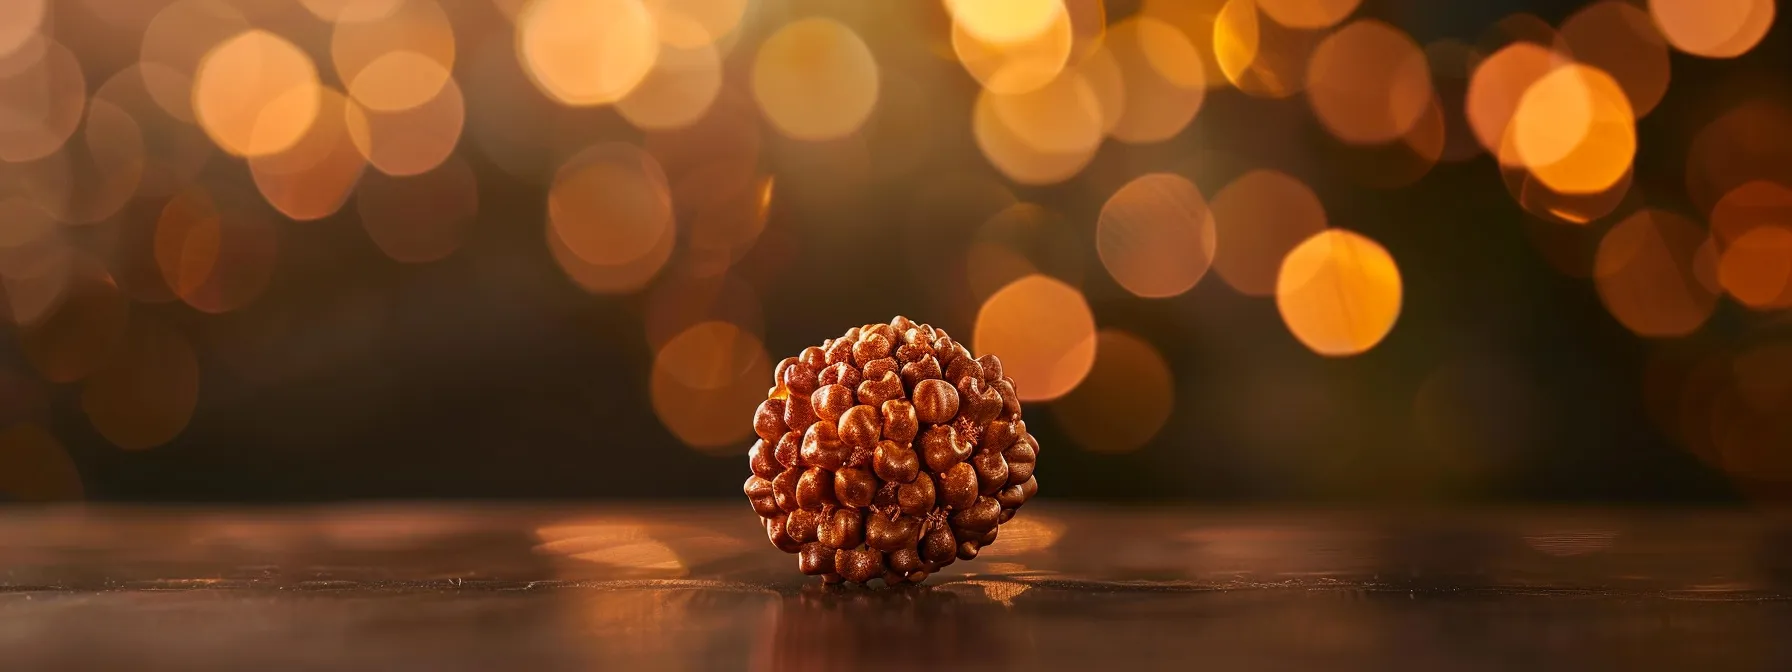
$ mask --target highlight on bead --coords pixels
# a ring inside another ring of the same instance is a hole
[[[1403,283],[1396,263],[1384,247],[1363,235],[1343,229],[1330,229],[1307,239],[1288,253],[1276,278],[1276,303],[1285,325],[1301,343],[1320,355],[1339,357],[1360,354],[1380,343],[1393,328],[1402,308]]]
[[[1072,389],[1090,372],[1096,354],[1096,338],[1094,318],[1081,292],[1059,280],[1041,275],[1030,275],[1014,281],[991,295],[978,310],[973,335],[973,352],[999,354],[1003,359],[1007,375],[1014,378],[1024,401],[1056,399]]]

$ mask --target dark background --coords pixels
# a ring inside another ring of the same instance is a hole
[[[1025,414],[1044,449],[1039,475],[1048,498],[1375,502],[1529,501],[1724,502],[1773,494],[1773,486],[1700,460],[1651,414],[1644,395],[1646,362],[1663,351],[1713,352],[1788,334],[1783,316],[1752,314],[1727,301],[1697,335],[1671,342],[1636,337],[1609,315],[1588,279],[1561,274],[1544,260],[1489,157],[1439,165],[1412,186],[1387,191],[1363,186],[1327,154],[1330,141],[1299,97],[1276,102],[1216,89],[1181,136],[1160,145],[1128,146],[1109,140],[1084,175],[1051,189],[1008,186],[1019,199],[1047,205],[1088,234],[1106,193],[1139,173],[1166,169],[1190,176],[1208,197],[1248,168],[1273,167],[1303,179],[1324,201],[1332,224],[1363,232],[1386,246],[1400,265],[1406,294],[1399,321],[1387,339],[1364,355],[1337,360],[1316,356],[1287,333],[1271,301],[1241,297],[1210,273],[1193,291],[1170,300],[1139,300],[1115,286],[1087,245],[1081,283],[1100,326],[1124,329],[1151,341],[1165,357],[1176,380],[1175,413],[1147,446],[1118,456],[1078,448],[1053,422],[1050,403],[1029,404]],[[132,306],[164,318],[202,344],[230,333],[232,348],[200,346],[200,404],[186,431],[171,443],[140,452],[116,449],[88,425],[75,386],[38,385],[34,403],[73,459],[90,500],[274,502],[369,498],[733,498],[747,473],[744,438],[736,455],[714,456],[685,447],[657,420],[646,390],[654,353],[642,326],[651,295],[591,296],[565,279],[541,243],[545,187],[498,170],[471,136],[486,101],[468,91],[468,133],[457,152],[480,176],[480,217],[467,246],[443,262],[394,265],[368,242],[350,214],[281,229],[279,266],[265,295],[243,311],[211,317],[180,304]],[[885,71],[908,70],[941,89],[902,123],[912,131],[869,138],[875,164],[881,143],[924,143],[921,169],[841,183],[836,170],[817,169],[807,148],[767,131],[760,166],[778,178],[778,195],[757,248],[729,273],[751,287],[759,305],[746,325],[761,334],[774,362],[854,325],[905,314],[969,338],[975,307],[945,290],[969,231],[993,212],[928,210],[934,194],[1000,179],[970,139],[967,111],[976,84],[950,60],[929,60],[893,30],[866,36]],[[1714,61],[1674,54],[1668,96],[1639,126],[1634,202],[1697,215],[1684,194],[1685,146],[1699,128],[1745,97],[1783,97],[1789,38],[1783,14],[1764,42],[1740,59]],[[1385,18],[1424,44],[1447,37],[1474,44],[1501,16],[1528,11],[1556,25],[1583,2],[1366,0],[1357,15]],[[480,0],[454,8],[464,70],[479,51]],[[792,2],[789,12],[833,14],[859,28],[877,17],[832,3]],[[641,136],[605,110],[586,112],[596,136],[635,141]],[[1415,431],[1418,413],[1445,413],[1447,446]],[[0,333],[0,367],[29,372],[9,331]],[[728,60],[732,78],[740,75],[757,34],[749,34]],[[1445,410],[1414,411],[1422,388],[1442,397]],[[1124,0],[1108,3],[1110,22],[1136,9]],[[210,171],[242,171],[220,156]],[[741,307],[716,306],[717,315],[741,316]],[[872,121],[895,128],[887,110]]]

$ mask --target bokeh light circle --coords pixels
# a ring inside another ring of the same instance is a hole
[[[1560,34],[1576,61],[1605,71],[1620,83],[1637,117],[1646,116],[1659,102],[1667,90],[1670,79],[1669,55],[1666,43],[1646,11],[1633,4],[1620,0],[1603,0],[1579,10],[1562,24]]]
[[[1718,269],[1719,282],[1726,292],[1744,305],[1757,310],[1768,310],[1792,308],[1792,228],[1776,225],[1764,225],[1751,228],[1731,242],[1722,252]]]
[[[1041,275],[1029,275],[1013,282],[994,293],[983,303],[977,314],[972,338],[974,355],[994,354],[1002,360],[1005,375],[1013,378],[1022,400],[1046,400],[1058,398],[1076,387],[1087,375],[1094,363],[1097,343],[1094,318],[1081,291],[1059,280]]]
[[[713,45],[703,44],[687,48],[664,43],[650,73],[626,96],[616,103],[616,110],[632,124],[641,129],[674,129],[689,126],[701,118],[715,101],[722,87],[723,75],[721,59]]]
[[[1685,218],[1664,211],[1647,209],[1636,212],[1608,229],[1595,254],[1594,277],[1599,296],[1611,314],[1626,327],[1643,337],[1678,337],[1694,332],[1708,319],[1715,308],[1719,289],[1717,252],[1703,229]]]
[[[878,98],[879,76],[877,64],[868,46],[850,27],[828,18],[807,18],[787,24],[765,40],[754,57],[751,75],[751,91],[768,121],[783,134],[796,139],[818,141],[844,137],[858,130],[870,115]]]
[[[1512,144],[1519,161],[1550,189],[1569,194],[1601,193],[1615,184],[1629,171],[1636,152],[1635,117],[1622,87],[1609,75],[1594,67],[1570,64],[1555,69],[1529,86],[1514,112],[1511,124]]]
[[[339,92],[327,88],[320,91],[319,113],[315,121],[299,141],[281,152],[249,157],[249,165],[253,179],[259,191],[274,208],[291,219],[302,221],[321,219],[337,212],[347,200],[368,164],[351,139],[344,112],[353,104]]]
[[[357,150],[379,171],[394,176],[416,175],[432,170],[444,162],[457,146],[464,128],[466,111],[462,89],[450,78],[438,90],[434,98],[410,109],[394,112],[381,112],[351,104],[345,112],[348,136]]]
[[[1515,42],[1481,60],[1471,74],[1465,107],[1465,115],[1476,138],[1484,149],[1499,156],[1509,137],[1508,128],[1523,96],[1535,82],[1547,75],[1556,66],[1556,55],[1550,49],[1531,42]],[[1515,156],[1500,156],[1502,165],[1519,165]]]
[[[951,35],[952,51],[968,73],[988,90],[1000,94],[1017,94],[1027,92],[1049,83],[1062,72],[1070,62],[1076,37],[1070,15],[1059,5],[1056,13],[1040,31],[1015,42],[989,42],[968,30],[963,23],[954,23]]]
[[[1278,23],[1293,28],[1316,29],[1326,28],[1337,24],[1354,12],[1362,0],[1253,0],[1262,13]]]
[[[1280,269],[1276,285],[1276,304],[1286,326],[1299,341],[1320,355],[1335,357],[1356,355],[1375,347],[1392,329],[1400,312],[1403,294],[1403,281],[1393,257],[1380,244],[1355,232],[1331,228],[1308,239],[1289,252]]]
[[[0,161],[25,162],[47,157],[63,147],[79,126],[86,108],[86,82],[81,65],[74,53],[59,43],[48,41],[42,51],[27,65],[15,71],[0,74]]]
[[[1228,285],[1245,295],[1265,297],[1275,295],[1277,278],[1283,260],[1292,249],[1328,227],[1325,208],[1312,190],[1296,178],[1275,170],[1254,170],[1238,177],[1216,194],[1210,206],[1219,244],[1212,267]]]
[[[653,16],[640,0],[532,0],[516,18],[518,56],[528,77],[548,96],[566,105],[589,106],[612,103],[626,96],[649,74],[659,53],[658,28]]]
[[[1174,379],[1168,365],[1155,347],[1135,334],[1113,329],[1103,329],[1098,333],[1095,358],[1090,372],[1078,386],[1051,404],[1051,415],[1070,437],[1091,452],[1105,453],[1131,452],[1148,443],[1163,427],[1175,406]]]
[[[1111,27],[1104,45],[1118,67],[1123,95],[1119,113],[1111,125],[1110,134],[1121,141],[1138,144],[1160,142],[1179,134],[1200,111],[1208,85],[1201,55],[1183,33],[1167,23],[1146,16],[1122,22]]]
[[[655,413],[669,430],[688,446],[712,452],[738,451],[737,443],[751,434],[751,423],[740,422],[764,400],[767,383],[772,377],[770,358],[761,342],[751,334],[728,322],[711,321],[695,324],[665,343],[656,354],[651,375],[650,394]]]
[[[456,61],[455,39],[449,16],[435,0],[405,0],[383,15],[366,20],[337,22],[332,32],[330,50],[333,64],[345,91],[358,105],[369,109],[390,112],[406,110],[435,98],[450,76]]]
[[[1724,245],[1731,244],[1753,229],[1762,226],[1780,226],[1792,228],[1792,188],[1771,180],[1751,180],[1728,190],[1711,208],[1709,222],[1712,234]]]
[[[556,174],[548,198],[548,218],[555,233],[568,249],[586,262],[602,266],[621,265],[647,255],[674,223],[668,183],[658,161],[642,150],[623,143],[603,143],[590,147],[567,161]]]
[[[1161,298],[1179,295],[1193,287],[1211,266],[1216,250],[1215,226],[1207,203],[1194,185],[1185,178],[1167,173],[1153,173],[1136,178],[1115,192],[1102,207],[1097,223],[1096,248],[1103,265],[1121,286],[1136,295],[1148,298]]]
[[[433,170],[413,176],[399,177],[371,174],[365,177],[356,195],[356,208],[363,228],[374,243],[386,256],[402,263],[426,263],[446,258],[462,246],[469,234],[479,208],[478,184],[474,171],[462,160],[452,157]]]
[[[315,65],[303,51],[285,39],[264,30],[249,30],[216,46],[202,59],[193,83],[193,110],[200,125],[223,150],[238,156],[254,156],[282,152],[300,140],[315,121],[319,111],[321,90]]]
[[[1431,75],[1425,54],[1407,34],[1381,21],[1365,20],[1352,23],[1327,36],[1316,48],[1307,71],[1307,98],[1320,121],[1339,139],[1354,144],[1381,144],[1404,137],[1427,111],[1432,103]]]
[[[1064,0],[943,0],[955,24],[981,40],[1002,44],[1010,44],[1026,40],[1046,31],[1065,11]]]
[[[1774,23],[1776,0],[1648,0],[1649,11],[1667,41],[1680,51],[1708,58],[1732,58],[1747,52],[1759,43]]]
[[[46,17],[48,0],[11,0],[0,4],[0,57],[10,55],[37,37]]]

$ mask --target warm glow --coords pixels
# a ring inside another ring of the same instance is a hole
[[[1698,329],[1714,310],[1719,289],[1717,252],[1703,229],[1682,217],[1657,210],[1641,210],[1613,226],[1599,243],[1594,262],[1594,278],[1600,298],[1614,317],[1637,335],[1656,337],[1681,337]]]
[[[136,186],[137,195],[154,199],[166,198],[183,189],[193,181],[215,153],[216,148],[202,130],[175,118],[157,104],[145,82],[145,77],[170,76],[149,74],[162,66],[130,66],[118,72],[94,94],[91,108],[98,109],[113,107],[136,128],[141,152],[140,178]],[[94,124],[91,111],[88,124]],[[94,137],[91,128],[87,136]]]
[[[1104,266],[1121,286],[1136,295],[1148,298],[1161,298],[1179,295],[1193,287],[1207,271],[1215,256],[1216,244],[1215,226],[1206,201],[1193,184],[1183,177],[1165,173],[1153,173],[1136,178],[1114,193],[1103,206],[1097,222],[1096,249]]]
[[[1012,44],[1029,40],[1050,29],[1051,25],[1066,13],[1063,0],[944,0],[955,24],[979,40],[999,44]]]
[[[660,49],[656,21],[640,0],[532,0],[516,18],[518,55],[526,73],[545,94],[566,105],[589,106],[616,102],[633,90],[651,71]]]
[[[232,5],[222,0],[179,0],[162,9],[151,21],[142,36],[139,58],[147,87],[157,103],[174,118],[190,123],[194,122],[193,97],[193,80],[205,55],[216,45],[251,28],[249,21]]]
[[[676,242],[675,227],[666,226],[647,252],[639,257],[619,264],[601,265],[586,261],[571,251],[563,241],[553,225],[544,226],[547,247],[554,261],[574,284],[591,294],[627,294],[641,289],[658,273],[670,258]]]
[[[1792,228],[1792,189],[1779,183],[1766,180],[1753,180],[1730,190],[1712,208],[1709,222],[1712,233],[1723,244],[1732,244],[1757,226],[1778,226]]]
[[[1215,55],[1215,26],[1217,16],[1227,3],[1227,0],[1144,0],[1137,16],[1160,21],[1173,27],[1184,36],[1195,49],[1202,62],[1203,79],[1210,88],[1224,86],[1228,83]]]
[[[277,153],[288,149],[303,137],[318,117],[321,95],[317,72],[308,55],[287,40],[263,30],[249,30],[214,47],[201,61],[193,86],[193,107],[199,124],[222,149],[237,156],[253,156]]]
[[[667,44],[662,46],[652,70],[629,94],[616,103],[617,111],[639,129],[672,129],[688,126],[701,118],[718,96],[723,78],[721,59],[712,45],[702,44],[688,49]]]
[[[1508,138],[1508,128],[1526,92],[1555,67],[1556,57],[1548,48],[1529,42],[1516,42],[1483,59],[1475,69],[1470,80],[1465,110],[1467,119],[1482,147],[1497,157]],[[1500,157],[1503,165],[1519,165],[1517,155]]]
[[[639,149],[623,143],[604,143],[590,147],[567,161],[556,174],[548,199],[548,216],[553,230],[569,250],[588,263],[601,266],[620,266],[648,255],[673,225],[673,213],[665,175],[654,158]]]
[[[782,133],[795,139],[815,141],[834,139],[854,133],[867,120],[877,101],[879,81],[878,66],[867,44],[850,28],[832,19],[810,18],[789,23],[761,43],[752,65],[751,82],[752,92],[767,120]]]
[[[1698,213],[1711,212],[1726,195],[1751,182],[1768,181],[1784,187],[1792,187],[1792,108],[1772,99],[1755,99],[1743,102],[1723,113],[1700,130],[1686,147],[1685,181],[1687,195]],[[1765,196],[1768,190],[1755,193]]]
[[[674,273],[663,276],[643,296],[642,320],[649,346],[657,350],[695,324],[716,321],[725,322],[755,336],[765,333],[765,317],[758,294],[749,282],[727,274],[705,278],[696,278]]]
[[[37,36],[46,16],[47,0],[12,0],[0,4],[0,57],[11,55]]]
[[[1042,275],[1030,275],[1007,285],[983,303],[977,314],[972,341],[974,355],[994,354],[1002,360],[1005,375],[1014,379],[1016,389],[1023,400],[1048,400],[1062,396],[1078,385],[1090,371],[1096,355],[1096,336],[1094,318],[1081,292],[1061,281]]]
[[[426,263],[446,258],[460,248],[469,234],[478,210],[478,184],[473,170],[458,158],[451,158],[433,170],[411,177],[392,177],[376,174],[366,176],[357,192],[356,207],[362,226],[377,247],[390,258],[403,263]]]
[[[1257,170],[1242,175],[1222,189],[1212,201],[1211,208],[1217,240],[1222,242],[1213,261],[1214,269],[1224,281],[1242,294],[1267,297],[1275,294],[1277,278],[1283,259],[1298,245],[1327,228],[1327,215],[1316,195],[1301,181],[1278,171]]]
[[[1579,194],[1598,193],[1607,190],[1627,173],[1637,150],[1634,116],[1621,86],[1605,72],[1587,66],[1567,65],[1554,70],[1528,87],[1514,113],[1510,130],[1517,157],[1542,182],[1558,192]]]
[[[406,110],[394,112],[380,112],[351,104],[345,114],[348,135],[356,149],[379,171],[394,176],[414,175],[430,171],[443,163],[457,146],[465,121],[465,106],[461,89],[453,79],[447,79],[432,100]]]
[[[455,39],[449,17],[435,0],[405,0],[390,13],[375,19],[339,22],[333,29],[331,44],[331,57],[340,80],[351,98],[361,107],[386,112],[407,110],[435,98],[450,76],[456,61]]]
[[[270,219],[253,196],[223,189],[212,191],[197,185],[168,200],[157,221],[153,244],[155,261],[165,283],[176,296],[200,311],[217,314],[232,311],[248,305],[261,295],[271,279],[277,256],[277,234]]]
[[[1315,29],[1325,28],[1335,25],[1355,11],[1362,0],[1253,0],[1262,13],[1278,23],[1292,28]]]
[[[61,164],[68,173],[70,192],[64,202],[47,204],[53,215],[67,224],[92,224],[110,219],[131,201],[143,176],[146,158],[145,142],[157,142],[162,138],[148,138],[129,113],[108,101],[96,98],[88,105],[86,122],[76,137],[70,139],[58,154],[45,160],[50,164]]]
[[[980,92],[972,112],[972,129],[977,145],[988,161],[1010,179],[1021,184],[1044,185],[1062,182],[1076,175],[1093,157],[1100,143],[1088,143],[1079,148],[1074,144],[1088,140],[1088,130],[1099,130],[1101,122],[1099,104],[1085,82],[1073,74],[1063,84],[1020,96],[1001,96],[986,90]],[[1016,119],[1033,137],[1023,136],[1018,129],[1009,125],[1008,119]],[[1053,135],[1054,125],[1065,130],[1064,137]],[[1047,149],[1040,145],[1065,147],[1064,152]],[[1066,107],[1056,107],[1061,101]]]
[[[1760,42],[1774,22],[1776,0],[1649,0],[1648,5],[1657,25],[1670,44],[1683,52],[1709,58],[1732,58],[1747,52]]]
[[[1318,119],[1339,139],[1353,144],[1379,144],[1397,140],[1408,133],[1432,104],[1431,75],[1425,55],[1408,35],[1385,23],[1365,19],[1343,27],[1318,44],[1307,72],[1308,98]]]
[[[1166,23],[1148,18],[1138,18],[1115,25],[1110,29],[1105,46],[1119,68],[1120,81],[1116,88],[1123,92],[1119,115],[1111,124],[1110,133],[1117,139],[1131,143],[1152,143],[1166,140],[1180,133],[1197,114],[1205,98],[1206,83],[1201,56],[1181,32]]]
[[[85,109],[87,84],[80,63],[72,52],[59,43],[48,41],[41,54],[32,62],[13,72],[0,71],[0,161],[15,162],[34,161],[51,155],[64,146],[80,124]]]
[[[184,431],[197,407],[199,380],[197,357],[185,337],[172,328],[146,316],[132,318],[130,331],[116,356],[109,363],[86,380],[81,391],[81,406],[95,430],[116,446],[129,450],[142,450],[168,443]]]
[[[1645,11],[1630,3],[1617,0],[1604,0],[1578,11],[1561,25],[1561,37],[1578,62],[1603,70],[1617,80],[1622,87],[1637,117],[1647,116],[1667,91],[1670,78],[1668,50],[1665,41]]]
[[[735,452],[738,448],[737,443],[751,434],[751,423],[742,422],[765,397],[766,382],[773,377],[769,356],[758,339],[732,324],[716,321],[694,324],[660,348],[654,360],[650,389],[653,406],[662,423],[687,445],[704,450]]]
[[[311,13],[319,18],[333,23],[344,22],[361,22],[378,20],[392,15],[405,0],[299,0]]]
[[[1050,22],[1039,32],[1016,42],[989,42],[968,31],[963,24],[954,24],[951,36],[953,51],[966,70],[988,90],[1001,94],[1025,93],[1045,85],[1063,72],[1070,59],[1075,39],[1070,15],[1057,2],[1050,2],[1058,7]]]
[[[1764,225],[1751,228],[1729,244],[1722,254],[1718,270],[1718,276],[1721,286],[1738,301],[1751,308],[1762,310],[1792,308],[1792,228],[1776,225]]]
[[[1076,388],[1052,404],[1052,416],[1077,443],[1089,450],[1102,453],[1130,452],[1148,443],[1164,425],[1175,406],[1174,382],[1170,369],[1157,349],[1138,336],[1119,330],[1105,329],[1098,334],[1095,358],[1091,372]]]
[[[1359,234],[1341,229],[1331,229],[1307,239],[1288,254],[1279,271],[1276,287],[1277,308],[1291,333],[1315,353],[1335,357],[1357,355],[1374,347],[1391,331],[1400,313],[1403,291],[1401,276],[1392,256],[1379,244]]]
[[[1262,21],[1256,0],[1230,0],[1214,19],[1214,52],[1221,71],[1236,88],[1252,96],[1271,98],[1284,98],[1299,92],[1305,84],[1307,68],[1313,52],[1324,35],[1321,31],[1293,28],[1274,22]]]
[[[321,219],[337,212],[347,200],[364,170],[367,163],[351,140],[344,114],[350,103],[342,94],[330,89],[322,89],[317,120],[299,141],[284,151],[249,158],[249,166],[257,188],[272,206],[291,219],[303,221]]]
[[[711,45],[734,32],[743,19],[750,0],[648,0],[646,5],[656,18],[659,28],[659,39],[666,45],[677,49],[692,50]]]

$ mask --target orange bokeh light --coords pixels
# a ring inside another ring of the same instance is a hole
[[[1213,261],[1213,268],[1228,285],[1245,295],[1265,297],[1275,295],[1278,272],[1283,260],[1296,246],[1327,228],[1327,216],[1322,203],[1304,183],[1284,173],[1271,170],[1256,170],[1244,174],[1222,189],[1213,199],[1211,206],[1217,241],[1221,242]]]
[[[1594,278],[1600,298],[1617,321],[1639,335],[1653,337],[1681,337],[1698,329],[1709,318],[1716,305],[1718,282],[1718,253],[1704,230],[1689,220],[1660,210],[1646,209],[1630,215],[1607,231],[1594,256]]]
[[[1315,49],[1307,73],[1307,97],[1320,121],[1339,139],[1353,144],[1377,144],[1389,142],[1406,136],[1432,104],[1431,76],[1426,56],[1409,36],[1388,24],[1370,19],[1352,23],[1331,34]]]
[[[1148,443],[1166,423],[1175,406],[1174,379],[1169,367],[1157,349],[1140,337],[1121,330],[1103,329],[1098,333],[1095,358],[1091,371],[1077,387],[1052,403],[1052,416],[1068,435],[1089,451],[1101,453],[1119,453],[1133,451]]]
[[[1649,10],[1667,41],[1680,51],[1709,58],[1732,58],[1747,52],[1760,42],[1772,25],[1776,14],[1775,0],[1648,0]]]
[[[1216,250],[1215,224],[1207,203],[1193,184],[1180,176],[1164,173],[1153,173],[1136,178],[1114,193],[1103,206],[1097,223],[1096,248],[1103,265],[1120,285],[1136,295],[1148,298],[1170,297],[1185,293],[1198,282],[1212,264]]]
[[[221,148],[236,156],[256,156],[282,152],[297,143],[311,127],[319,114],[321,91],[316,68],[304,51],[278,35],[259,29],[244,32],[216,46],[202,59],[193,83],[193,107],[198,123]]]
[[[589,106],[613,103],[630,93],[650,72],[659,53],[658,28],[653,16],[640,0],[533,0],[516,16],[516,51],[526,73],[545,94],[564,105]]]
[[[655,354],[649,394],[655,411],[663,424],[685,444],[705,451],[736,453],[741,447],[736,444],[751,435],[751,423],[742,422],[765,397],[765,391],[773,379],[768,353],[758,339],[729,322],[712,321],[695,324],[670,340]]]
[[[1357,233],[1332,228],[1307,239],[1288,253],[1279,271],[1276,286],[1277,307],[1288,329],[1306,346],[1319,354],[1335,357],[1355,355],[1373,348],[1391,331],[1400,313],[1403,291],[1401,275],[1391,255],[1381,245]]]
[[[1512,148],[1521,164],[1552,190],[1570,194],[1600,193],[1614,186],[1630,169],[1637,147],[1634,116],[1622,87],[1608,74],[1590,66],[1568,65],[1554,69],[1528,87],[1514,112],[1509,130]],[[1502,148],[1502,164],[1509,153]]]
[[[1723,288],[1738,301],[1751,308],[1761,310],[1792,308],[1792,228],[1776,225],[1764,225],[1751,228],[1729,243],[1722,253],[1718,268],[1718,279]]]
[[[811,18],[788,23],[765,40],[754,57],[751,74],[752,92],[767,120],[783,134],[800,140],[819,141],[844,137],[857,131],[869,117],[878,99],[879,67],[868,46],[850,27],[831,19]]]
[[[1023,400],[1047,400],[1059,397],[1076,387],[1090,371],[1096,355],[1096,335],[1094,318],[1081,292],[1060,280],[1041,275],[1029,275],[1011,283],[990,296],[977,312],[972,340],[974,355],[994,354],[1002,360],[1005,375],[1014,379],[1016,389]]]
[[[1668,50],[1665,41],[1644,10],[1632,4],[1618,0],[1603,0],[1579,10],[1562,24],[1560,36],[1578,62],[1601,69],[1615,78],[1622,87],[1637,117],[1646,116],[1659,102],[1666,92],[1670,78]]]

